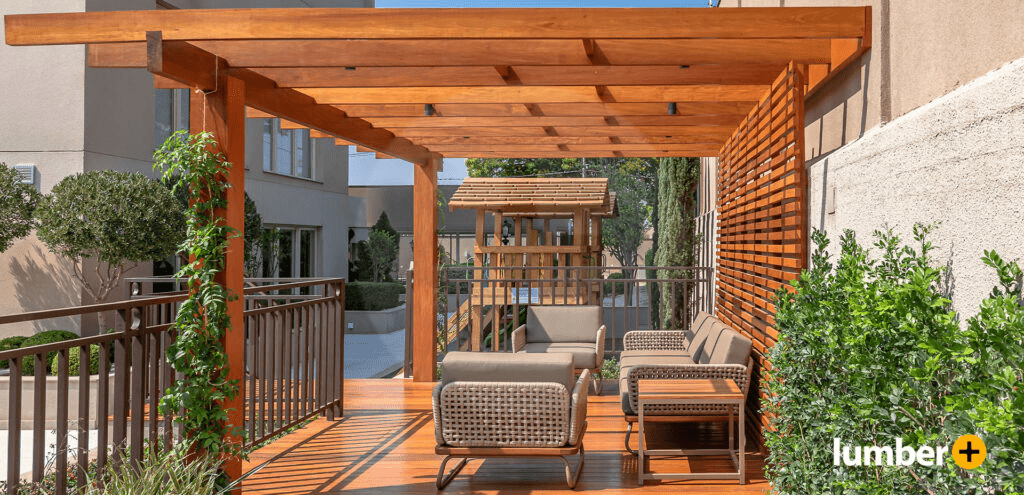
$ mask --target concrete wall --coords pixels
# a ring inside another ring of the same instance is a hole
[[[950,267],[954,306],[963,316],[976,313],[980,302],[996,283],[992,271],[979,260],[984,250],[993,249],[1007,259],[1024,259],[1024,90],[1024,58],[957,89],[883,126],[868,131],[863,137],[807,167],[811,181],[809,218],[812,226],[825,229],[835,239],[843,229],[854,229],[862,243],[870,243],[872,231],[889,225],[908,240],[913,223],[939,223],[930,239],[936,246],[936,262]]]
[[[1022,144],[1024,137],[1024,40],[1024,2],[936,0],[722,0],[721,7],[872,5],[872,49],[806,102],[806,157],[810,183],[810,226],[825,229],[835,239],[845,229],[853,229],[863,243],[870,244],[872,231],[889,226],[907,239],[914,223],[939,223],[930,239],[937,246],[935,263],[950,266],[955,308],[966,316],[976,313],[978,304],[995,282],[990,270],[979,261],[984,249],[994,249],[1007,258],[1024,258],[1024,241]]]

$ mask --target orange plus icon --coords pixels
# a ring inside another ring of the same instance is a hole
[[[953,445],[951,454],[956,464],[965,469],[973,469],[979,466],[984,460],[987,454],[987,450],[983,441],[977,436],[970,434],[966,434],[958,438]]]

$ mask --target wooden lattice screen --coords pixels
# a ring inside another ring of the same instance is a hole
[[[801,66],[792,63],[772,85],[770,91],[748,116],[722,148],[718,172],[719,244],[716,315],[753,340],[755,367],[748,409],[756,415],[760,377],[767,363],[767,352],[775,343],[773,292],[781,285],[797,277],[807,261],[806,175],[804,161],[804,74]]]

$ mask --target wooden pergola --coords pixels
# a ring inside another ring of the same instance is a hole
[[[193,87],[191,129],[213,131],[229,161],[242,171],[246,115],[278,117],[327,137],[414,163],[415,305],[413,309],[415,380],[432,380],[435,371],[437,175],[444,157],[605,157],[720,156],[719,196],[718,315],[753,337],[758,354],[763,354],[774,338],[770,293],[806,265],[806,180],[803,161],[803,101],[870,47],[870,7],[843,8],[635,9],[316,9],[172,10],[14,15],[5,17],[6,42],[11,45],[88,44],[88,62],[91,67],[139,67],[153,72],[156,87]],[[225,218],[242,230],[244,172],[226,177],[233,185]],[[242,293],[242,251],[237,240],[222,280],[237,293]],[[241,301],[235,301],[232,316],[241,330]],[[241,371],[241,352],[232,354],[232,370]],[[229,337],[229,349],[241,342],[240,335]]]

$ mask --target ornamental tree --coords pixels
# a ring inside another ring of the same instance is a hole
[[[14,241],[28,235],[35,225],[33,214],[41,197],[32,185],[22,183],[16,171],[7,167],[4,163],[0,163],[0,252],[4,252],[12,245]]]
[[[175,253],[184,237],[185,219],[181,204],[166,187],[140,174],[105,170],[87,172],[66,177],[40,203],[36,213],[39,222],[38,235],[51,251],[72,260],[74,277],[82,284],[83,288],[97,303],[104,302],[119,283],[124,272],[142,262],[165,258]],[[89,276],[82,265],[85,258],[95,259],[96,265]],[[99,317],[103,328],[112,328],[105,313]]]

